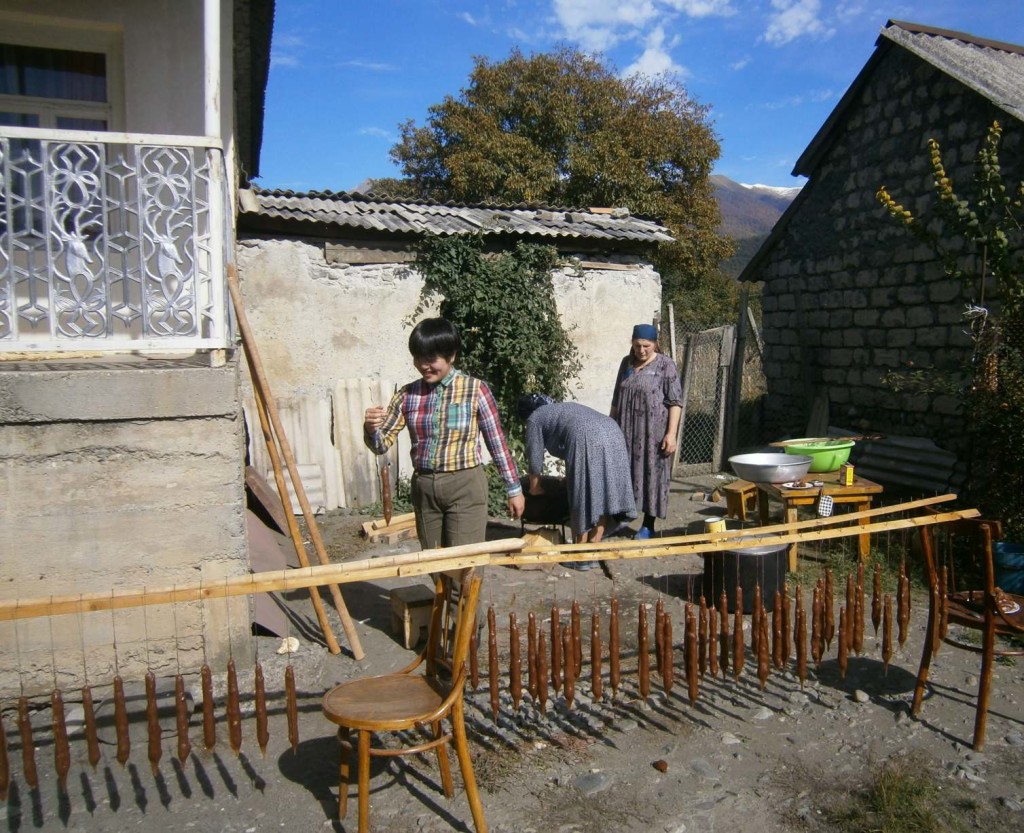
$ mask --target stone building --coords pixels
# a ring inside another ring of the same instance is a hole
[[[962,316],[966,304],[978,302],[979,290],[949,279],[931,247],[922,244],[890,218],[875,196],[881,185],[919,217],[936,205],[927,144],[932,137],[939,142],[946,169],[965,196],[969,194],[976,153],[990,125],[997,119],[1003,127],[1001,162],[1006,181],[1024,180],[1024,47],[909,23],[889,21],[877,40],[873,54],[798,161],[793,172],[809,180],[740,277],[745,281],[763,281],[764,366],[768,388],[764,419],[769,438],[803,436],[813,404],[828,399],[831,425],[931,438],[954,452],[963,433],[963,418],[957,396],[896,393],[881,380],[885,373],[911,367],[961,371],[971,362],[972,347]]]
[[[607,413],[618,362],[627,353],[633,324],[654,320],[661,306],[660,278],[649,262],[653,247],[672,238],[662,225],[621,210],[444,204],[382,200],[356,194],[265,191],[255,189],[240,192],[239,267],[247,310],[272,388],[301,447],[300,469],[308,486],[324,485],[313,502],[328,508],[366,505],[377,500],[375,460],[362,444],[362,415],[367,403],[386,401],[395,387],[415,377],[406,345],[424,282],[413,266],[415,244],[426,235],[482,234],[488,250],[510,249],[520,241],[556,246],[567,262],[554,276],[556,303],[564,324],[579,351],[583,367],[573,394],[582,403]],[[250,453],[261,472],[269,468],[260,446],[250,443]],[[408,454],[399,447],[393,461],[401,473],[408,468]]]

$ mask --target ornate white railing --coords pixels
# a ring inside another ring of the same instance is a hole
[[[0,352],[161,351],[228,347],[231,332],[224,276],[231,225],[227,216],[224,155],[217,141],[202,137],[71,131],[0,127]]]

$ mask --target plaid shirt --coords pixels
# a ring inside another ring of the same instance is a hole
[[[441,472],[457,471],[480,465],[482,461],[479,440],[481,434],[511,497],[522,491],[519,475],[504,438],[495,401],[487,383],[454,369],[440,382],[432,386],[421,380],[409,383],[394,395],[387,408],[383,425],[372,434],[363,436],[366,445],[377,454],[382,454],[393,445],[402,429],[408,425],[411,438],[411,456],[414,468],[418,471],[430,470]]]

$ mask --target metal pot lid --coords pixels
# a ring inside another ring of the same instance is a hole
[[[726,550],[726,552],[744,555],[765,555],[777,553],[787,548],[788,544],[784,543],[778,544],[770,544],[740,549],[734,549]],[[779,537],[775,535],[754,535],[737,538],[736,541],[754,540],[758,539]]]

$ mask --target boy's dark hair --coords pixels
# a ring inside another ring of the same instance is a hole
[[[410,336],[408,345],[411,355],[415,358],[433,359],[438,357],[451,358],[461,351],[461,339],[455,326],[446,319],[438,317],[423,320],[416,325]]]

